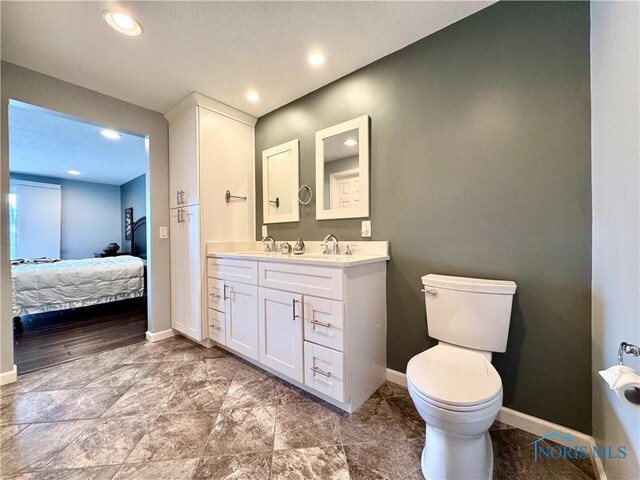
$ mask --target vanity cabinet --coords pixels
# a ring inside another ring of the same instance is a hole
[[[247,241],[255,239],[254,164],[254,132],[255,118],[195,92],[166,114],[169,124],[169,185],[171,273],[171,300],[172,328],[198,342],[209,338],[214,329],[217,342],[224,336],[239,334],[238,329],[229,330],[229,324],[220,325],[216,315],[209,314],[208,308],[211,297],[205,294],[208,288],[205,264],[207,241]],[[255,313],[246,311],[243,294],[237,293],[234,297],[239,303],[228,304],[238,316]],[[228,189],[233,196],[245,197],[227,202],[225,193]],[[210,326],[214,323],[221,331]],[[231,336],[239,341],[243,337]]]
[[[209,302],[214,328],[208,336],[221,345],[276,375],[349,412],[355,410],[384,382],[386,375],[386,261],[346,267],[330,267],[273,261],[240,260],[211,256],[207,260]],[[224,336],[216,327],[225,322]],[[234,301],[234,288],[239,298]]]

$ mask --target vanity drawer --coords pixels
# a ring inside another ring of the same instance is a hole
[[[248,284],[257,285],[257,262],[252,261],[218,258],[207,258],[207,273],[208,277]]]
[[[305,295],[303,298],[304,310],[304,339],[317,344],[340,351],[344,351],[344,310],[345,306],[343,302],[313,297]]]
[[[222,344],[226,344],[225,329],[225,314],[209,308],[208,313],[209,338],[218,342]]]
[[[260,286],[292,292],[337,300],[343,300],[343,270],[339,268],[320,267],[304,265],[294,265],[269,262],[259,262],[259,282]]]
[[[225,289],[225,283],[224,281],[212,278],[208,278],[207,283],[207,288],[208,306],[210,309],[214,309],[224,313],[226,310],[226,303],[225,298],[226,294]]]
[[[305,341],[304,344],[304,384],[343,403],[345,395],[344,374],[344,354],[322,346]]]

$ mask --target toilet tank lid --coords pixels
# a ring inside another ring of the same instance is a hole
[[[423,285],[431,287],[437,287],[452,290],[481,293],[513,295],[516,290],[516,285],[514,281],[481,279],[433,274],[429,274],[422,277],[422,281]]]

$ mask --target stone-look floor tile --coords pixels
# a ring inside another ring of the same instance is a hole
[[[0,460],[3,475],[31,471],[40,470],[67,446],[92,423],[88,420],[81,420],[77,421],[36,424],[32,424],[17,434],[2,442],[0,454]]]
[[[9,425],[0,426],[0,446],[7,440],[15,435],[16,435],[29,426],[28,424],[15,424]]]
[[[199,411],[218,411],[227,392],[231,383],[230,379],[218,377],[214,375],[209,375],[203,366],[201,362],[171,398],[167,407],[167,411],[174,412]]]
[[[403,386],[389,381],[385,381],[378,389],[379,394],[384,397],[405,396],[409,396],[407,388]]]
[[[153,385],[157,387],[172,387],[179,388],[193,371],[194,367],[192,363],[186,362],[154,362],[154,363],[143,365],[140,371],[137,373],[135,386],[146,385]]]
[[[63,364],[19,376],[16,382],[0,387],[0,397],[4,397],[17,394],[30,392],[41,385],[45,382],[54,378],[62,373],[68,366],[67,364]]]
[[[203,360],[199,365],[208,380],[218,380],[225,379],[229,381],[233,380],[238,370],[242,364],[236,357],[226,356],[225,357],[221,357]]]
[[[119,466],[104,466],[102,467],[94,467],[83,469],[73,469],[53,471],[44,471],[27,473],[13,477],[11,477],[11,480],[110,480],[118,470]]]
[[[505,430],[515,428],[511,426],[503,423],[496,420],[492,425],[488,431]]]
[[[208,359],[219,358],[224,357],[228,355],[225,351],[217,347],[207,348],[201,349],[200,354],[200,359],[203,360]]]
[[[373,479],[388,480],[422,478],[421,471],[421,454],[425,443],[420,439],[385,441],[374,443],[348,445],[344,446],[350,473],[352,480],[364,479],[369,480]]]
[[[355,412],[349,415],[342,416],[339,421],[340,433],[344,445],[355,443],[360,443],[383,440],[403,440],[407,438],[403,430],[391,408],[386,402],[384,398],[370,398]]]
[[[165,461],[135,464],[127,464],[122,466],[113,479],[116,480],[187,480],[191,479],[194,470],[198,461],[197,459],[188,459],[182,460]]]
[[[407,438],[425,438],[425,423],[417,411],[411,398],[407,396],[399,396],[397,397],[386,397],[385,400],[390,407]]]
[[[181,414],[161,414],[149,428],[144,436],[134,449],[126,460],[127,463],[181,459],[199,457],[207,441],[216,419],[216,414],[190,412]]]
[[[93,364],[77,361],[72,363],[75,364],[58,375],[38,386],[35,390],[40,391],[69,390],[83,388],[97,378],[106,375],[117,367],[116,365],[99,363]]]
[[[278,395],[276,389],[276,382],[274,378],[260,371],[251,368],[241,367],[237,372],[230,386],[222,406],[223,409],[232,408],[244,408],[262,405],[275,405],[278,399]]]
[[[203,457],[198,464],[192,480],[208,480],[212,479],[221,480],[269,480],[272,454],[271,452],[264,452],[260,453],[250,453],[246,454]]]
[[[499,480],[506,479],[543,479],[550,478],[568,480],[585,480],[591,477],[566,460],[540,457],[534,462],[534,446],[529,444],[540,438],[532,434],[516,429],[491,431],[494,456],[494,479]]]
[[[273,449],[276,410],[275,406],[262,406],[253,408],[224,410],[220,411],[204,452],[206,456],[265,451]]]
[[[63,401],[45,413],[37,422],[45,422],[67,420],[96,418],[101,415],[110,407],[127,391],[128,387],[122,388],[115,387],[111,388],[108,387],[104,388],[90,388],[74,391],[65,391],[71,394]]]
[[[130,387],[136,383],[139,379],[138,374],[141,370],[144,364],[123,364],[117,366],[109,373],[100,377],[86,385],[86,388],[105,387]]]
[[[277,450],[297,448],[304,448],[329,445],[340,445],[341,441],[338,426],[338,415],[329,409],[318,403],[299,403],[278,406],[276,418],[276,429],[274,447]]]
[[[48,391],[44,392],[36,391],[16,395],[13,397],[6,397],[3,399],[6,403],[0,409],[0,425],[16,424],[23,423],[33,423],[71,395],[73,391]]]
[[[311,448],[277,451],[273,454],[271,480],[309,480],[313,479],[324,480],[349,480],[350,476],[345,454],[341,447],[336,446],[312,447]]]
[[[278,404],[281,405],[293,403],[307,403],[320,402],[320,400],[309,393],[281,379],[276,379],[276,390],[278,398]]]
[[[165,409],[169,400],[175,392],[174,387],[147,385],[134,385],[108,409],[103,413],[102,417],[118,417],[160,413]]]
[[[71,443],[46,466],[46,470],[51,470],[75,468],[81,468],[104,465],[115,465],[123,462],[144,435],[153,418],[147,417],[128,417],[112,419],[98,420]]]

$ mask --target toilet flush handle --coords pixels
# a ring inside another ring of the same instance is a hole
[[[435,296],[439,293],[433,288],[429,287],[429,288],[426,287],[421,290],[421,291],[425,293],[428,293],[434,296]]]

